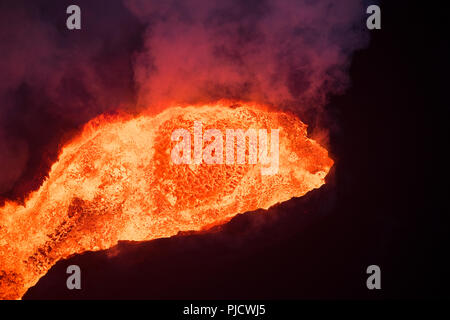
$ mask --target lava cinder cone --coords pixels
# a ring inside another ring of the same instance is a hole
[[[83,251],[108,249],[121,240],[141,241],[173,236],[181,231],[199,230],[228,221],[236,214],[261,208],[266,209],[275,204],[299,196],[321,186],[333,163],[326,150],[307,136],[306,125],[293,115],[251,104],[243,104],[232,108],[222,103],[211,105],[168,108],[156,116],[143,115],[132,119],[97,119],[88,124],[80,135],[62,149],[58,160],[52,167],[47,179],[38,190],[30,195],[24,206],[10,201],[0,211],[0,299],[18,299],[46,273],[58,260]],[[195,121],[202,123],[202,134],[209,129],[215,129],[225,133],[227,129],[267,129],[269,140],[271,130],[279,130],[279,153],[276,174],[262,174],[262,163],[206,164],[174,164],[171,157],[173,148],[178,143],[171,138],[174,131],[183,127],[194,137],[193,125]]]

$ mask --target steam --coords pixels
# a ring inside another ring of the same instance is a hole
[[[24,142],[20,140],[16,140],[13,144],[8,143],[8,139],[6,139],[0,130],[0,168],[4,168],[4,170],[0,176],[0,193],[7,191],[12,187],[14,183],[20,176],[25,167],[28,156],[28,151],[27,146]]]
[[[140,20],[148,25],[144,38],[144,48],[137,54],[135,62],[135,77],[139,90],[139,103],[145,105],[165,105],[173,101],[191,103],[226,98],[245,99],[276,104],[295,104],[304,108],[319,108],[325,103],[328,94],[340,92],[348,85],[347,71],[352,52],[365,44],[367,39],[363,30],[364,8],[362,2],[353,0],[337,1],[330,0],[314,1],[271,0],[267,1],[217,1],[203,0],[151,2],[143,0],[128,0],[127,5]]]
[[[135,97],[132,62],[133,53],[140,44],[141,27],[134,16],[124,7],[121,1],[78,1],[83,10],[84,30],[78,33],[67,30],[65,26],[66,8],[70,3],[49,0],[29,1],[16,1],[0,2],[0,116],[0,165],[0,198],[20,198],[39,186],[55,160],[61,145],[85,123],[100,114],[132,110]]]
[[[0,102],[0,143],[1,153],[0,193],[9,197],[23,196],[27,190],[20,186],[31,179],[43,180],[68,132],[73,133],[89,120],[103,113],[126,112],[138,112],[143,109],[158,111],[169,103],[195,103],[213,101],[224,98],[256,101],[293,109],[299,112],[320,115],[329,95],[339,93],[349,85],[348,69],[353,51],[366,46],[368,38],[365,29],[365,8],[362,0],[277,0],[255,1],[175,0],[159,1],[139,0],[78,0],[82,13],[82,31],[70,31],[65,28],[66,7],[72,3],[64,1],[38,0],[0,3]]]

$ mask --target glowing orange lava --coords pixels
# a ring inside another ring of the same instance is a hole
[[[10,202],[0,209],[0,299],[18,299],[32,286],[60,259],[89,250],[100,250],[112,247],[120,240],[131,240],[140,241],[172,236],[181,231],[200,230],[228,221],[236,214],[261,208],[266,209],[275,204],[302,195],[324,184],[324,179],[333,163],[325,149],[306,136],[306,125],[292,115],[278,111],[271,111],[256,105],[242,104],[237,107],[229,107],[224,104],[218,103],[214,105],[169,108],[155,116],[142,115],[132,119],[96,119],[86,126],[83,133],[62,149],[57,162],[53,164],[48,178],[36,192],[30,194],[24,206]],[[175,165],[171,160],[171,150],[177,142],[171,141],[171,133],[178,128],[185,128],[192,133],[193,121],[202,121],[204,130],[211,128],[260,128],[264,129],[279,128],[279,172],[274,175],[261,175],[260,164],[236,164],[232,165],[190,164]]]

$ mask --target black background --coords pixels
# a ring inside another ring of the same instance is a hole
[[[383,299],[392,298],[448,298],[448,225],[447,132],[448,124],[446,94],[448,67],[448,36],[444,31],[447,18],[443,7],[438,5],[413,4],[409,1],[382,1],[382,30],[372,30],[370,47],[354,54],[351,70],[352,86],[343,96],[333,97],[328,107],[336,113],[341,129],[330,137],[331,153],[336,163],[327,185],[300,198],[275,206],[267,212],[256,212],[238,216],[226,225],[204,234],[183,234],[172,238],[140,243],[123,242],[108,252],[86,253],[58,263],[25,295],[23,299],[136,298],[165,299],[266,299],[331,298]],[[78,264],[82,271],[82,290],[67,291],[65,270],[69,264]],[[366,285],[366,267],[372,264],[381,266],[381,290],[367,290]]]

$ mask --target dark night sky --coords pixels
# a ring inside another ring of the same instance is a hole
[[[90,252],[59,262],[25,295],[24,299],[133,298],[202,298],[256,299],[261,298],[414,298],[447,297],[448,214],[448,181],[444,148],[448,146],[446,125],[448,104],[442,102],[448,74],[448,45],[440,32],[445,20],[442,11],[435,8],[425,10],[406,1],[382,3],[382,30],[372,32],[370,45],[353,56],[350,72],[351,86],[342,94],[334,95],[323,109],[338,123],[338,129],[330,131],[330,152],[336,163],[326,185],[304,196],[276,206],[263,213],[257,212],[237,216],[229,223],[204,234],[185,234],[170,238],[141,243],[123,242],[109,252]],[[368,291],[365,286],[365,268],[371,264],[380,265],[382,272],[382,291]],[[68,291],[65,285],[66,266],[77,263],[83,271],[82,290]],[[59,122],[59,132],[67,134],[67,127],[75,131],[83,121],[76,123]],[[22,112],[32,112],[24,102]],[[134,93],[123,90],[123,98]]]

